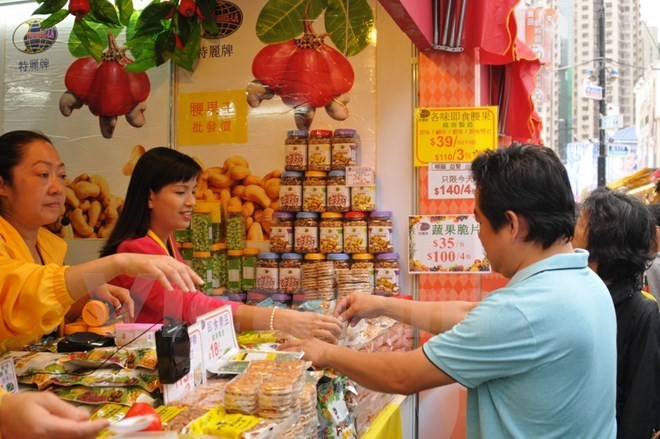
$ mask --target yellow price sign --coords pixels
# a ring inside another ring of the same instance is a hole
[[[471,162],[480,152],[497,147],[498,127],[497,107],[493,106],[485,107],[458,107],[436,108],[419,108],[415,110],[415,127],[414,131],[415,139],[415,166],[426,166],[432,162]]]
[[[178,118],[178,124],[177,128],[179,145],[190,145],[232,143],[242,144],[247,142],[247,102],[245,96],[245,90],[228,90],[224,91],[189,93],[179,93]]]

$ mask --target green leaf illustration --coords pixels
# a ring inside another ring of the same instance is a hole
[[[304,24],[303,19],[307,6],[308,0],[270,0],[261,11],[257,20],[256,29],[257,37],[263,42],[269,44],[273,44],[287,41],[296,37],[303,33],[304,29]]]
[[[374,25],[373,11],[366,0],[328,0],[328,6],[325,12],[325,27],[330,36],[330,38],[339,51],[343,53],[347,56],[353,56],[365,49],[369,43],[369,35]]]

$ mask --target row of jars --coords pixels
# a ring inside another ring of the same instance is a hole
[[[336,129],[335,131],[318,129],[310,132],[303,130],[291,130],[287,132],[287,137],[285,141],[285,171],[320,171],[343,170],[348,166],[358,165],[358,156],[359,138],[355,129]]]
[[[312,212],[346,212],[351,210],[369,212],[376,210],[376,185],[350,187],[346,185],[345,170],[334,170],[329,172],[315,171],[300,172],[294,171],[286,171],[282,173],[279,193],[280,211],[297,212],[303,211]]]
[[[346,253],[350,254],[365,253],[388,253],[394,250],[393,242],[392,215],[391,211],[376,211],[369,213],[352,211],[344,214],[336,212],[325,212],[321,214],[310,212],[300,212],[295,214],[288,212],[274,212],[270,232],[270,251],[278,253],[288,252],[309,253]]]
[[[246,244],[246,221],[241,207],[229,207],[224,219],[220,201],[214,202],[198,202],[193,212],[190,226],[186,229],[176,230],[174,234],[175,241],[182,244],[190,242],[194,251],[210,252],[213,245],[220,243],[226,243],[228,249],[233,250],[243,249]]]
[[[227,251],[219,247],[209,255],[204,252],[195,252],[192,259],[193,268],[207,282],[199,290],[211,295],[238,294],[245,292],[254,291],[266,294],[296,294],[302,292],[313,295],[316,291],[310,292],[310,285],[303,283],[303,264],[309,268],[312,264],[319,264],[327,261],[333,263],[333,269],[338,272],[342,270],[361,269],[368,273],[367,289],[369,294],[394,295],[399,294],[399,265],[397,253],[384,253],[375,256],[367,253],[350,255],[343,253],[328,254],[310,253],[304,255],[297,253],[284,253],[260,252],[256,249],[232,250]],[[332,277],[327,279],[330,288],[336,292],[338,282],[333,272]]]

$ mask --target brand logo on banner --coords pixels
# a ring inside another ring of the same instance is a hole
[[[205,32],[201,37],[208,39],[218,39],[230,36],[234,33],[241,27],[243,20],[243,14],[240,8],[234,3],[227,1],[217,1],[213,14],[219,30],[219,34],[209,34]]]
[[[21,52],[29,54],[36,54],[44,52],[53,46],[57,39],[58,32],[55,27],[44,29],[41,28],[42,19],[31,19],[25,21],[15,28],[12,38],[15,48]]]

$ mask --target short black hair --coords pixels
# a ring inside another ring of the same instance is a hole
[[[601,279],[614,283],[625,279],[636,278],[647,268],[655,256],[656,244],[655,234],[656,222],[647,206],[640,199],[620,191],[611,190],[605,187],[601,187],[594,190],[580,205],[580,211],[584,213],[588,222],[587,229],[587,249],[589,253],[589,261],[598,264],[597,272]]]
[[[567,172],[557,155],[549,148],[532,144],[522,144],[515,142],[508,147],[489,150],[478,156],[473,162],[471,168],[474,181],[479,192],[479,208],[496,232],[508,222],[505,211],[512,211],[525,218],[529,226],[529,230],[525,240],[540,243],[545,250],[559,240],[569,241],[573,236],[576,218],[575,203]]]
[[[8,132],[0,136],[0,177],[11,184],[13,170],[21,161],[25,154],[26,146],[37,141],[43,141],[52,145],[52,141],[45,135],[36,131],[22,130],[17,130]]]

